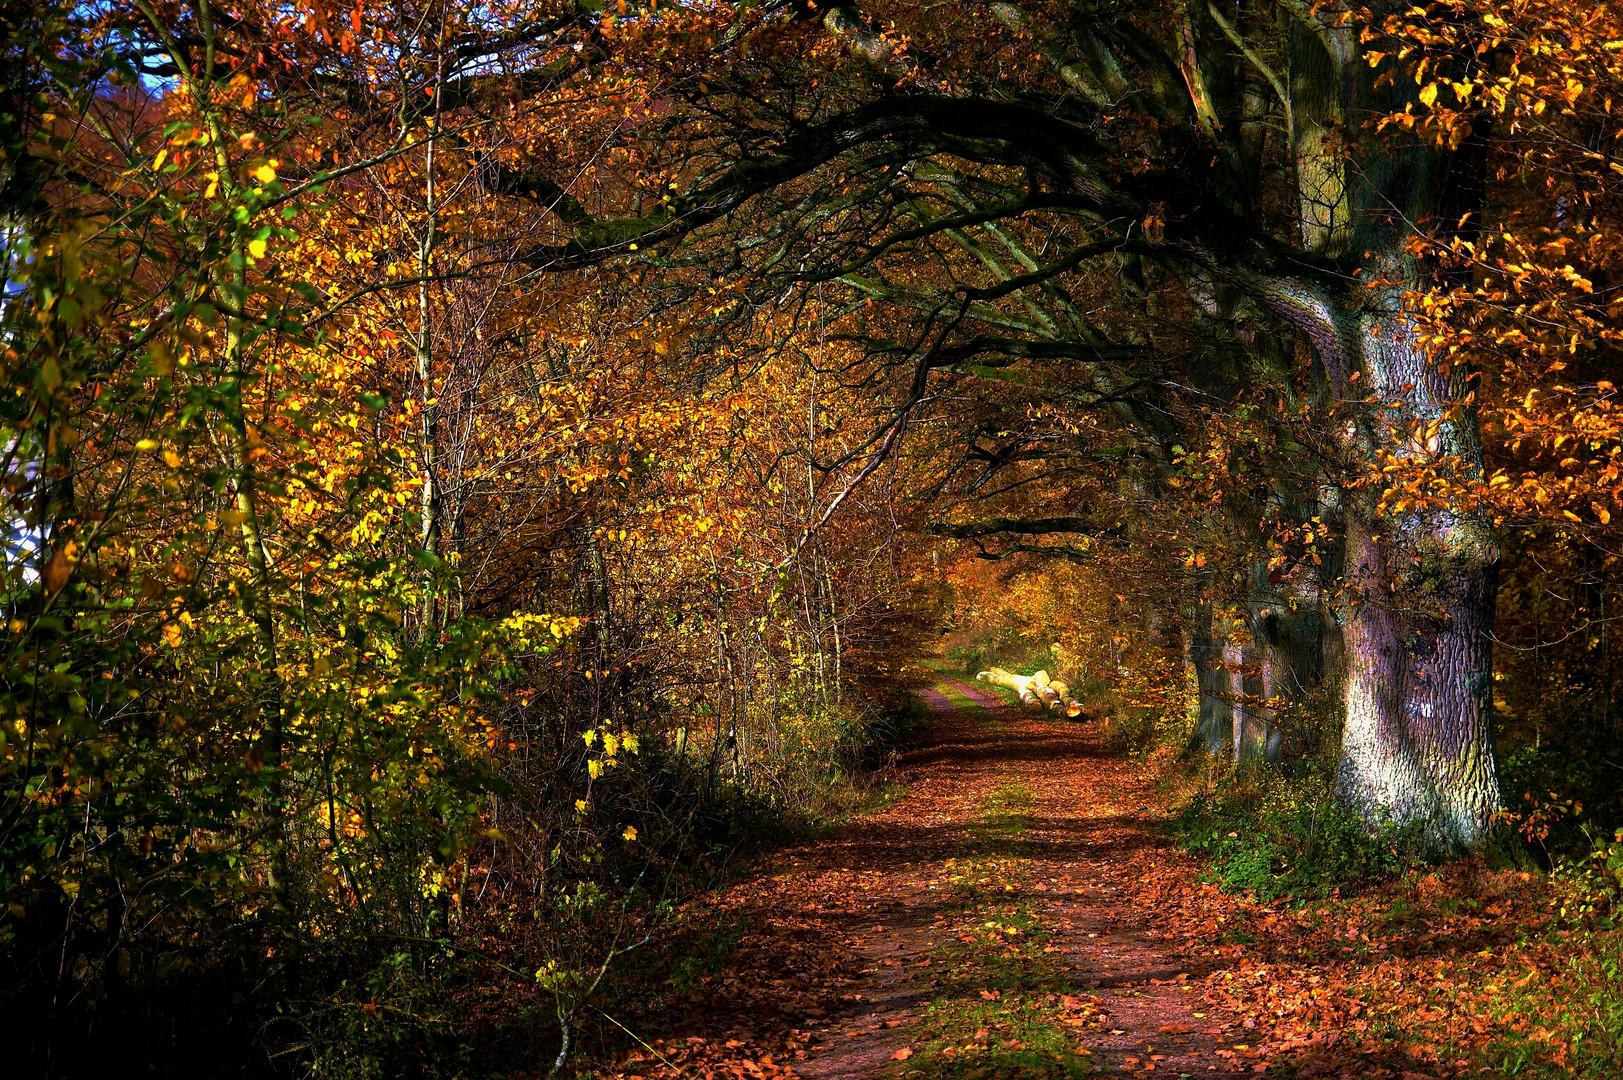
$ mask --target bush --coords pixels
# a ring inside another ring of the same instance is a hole
[[[1311,774],[1289,777],[1276,770],[1259,766],[1241,769],[1212,792],[1195,796],[1174,824],[1183,849],[1207,855],[1211,863],[1211,878],[1233,892],[1253,892],[1263,901],[1285,896],[1323,896],[1335,888],[1364,885],[1400,873],[1416,860],[1418,829],[1382,826],[1373,830],[1331,798],[1328,778]]]

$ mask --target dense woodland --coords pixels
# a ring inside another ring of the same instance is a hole
[[[704,948],[686,906],[757,855],[881,800],[932,670],[1046,672],[1103,738],[1162,785],[1177,833],[1233,897],[1358,896],[1439,866],[1522,872],[1546,913],[1521,929],[1564,936],[1568,981],[1505,999],[1516,1052],[1462,1047],[1459,1073],[1612,1076],[1623,1064],[1623,950],[1610,921],[1623,884],[1623,647],[1612,657],[1623,586],[1623,414],[1617,393],[1623,242],[1623,8],[1558,0],[1446,0],[1421,5],[1298,0],[972,0],[963,4],[649,0],[356,1],[50,0],[0,10],[0,184],[5,636],[0,678],[0,1000],[8,1057],[31,1075],[478,1076],[617,1075],[627,1001],[672,1008]]]

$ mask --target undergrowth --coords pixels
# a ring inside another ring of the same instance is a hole
[[[1308,772],[1289,777],[1276,769],[1243,768],[1222,780],[1214,789],[1196,795],[1173,822],[1182,848],[1209,859],[1209,877],[1231,892],[1250,892],[1265,901],[1287,896],[1302,898],[1328,895],[1332,890],[1360,887],[1401,872],[1415,863],[1419,829],[1382,826],[1373,830],[1333,799],[1328,778]]]
[[[553,873],[532,890],[521,873],[482,903],[471,895],[460,923],[412,944],[385,951],[320,1001],[291,1005],[313,1075],[354,1080],[410,1075],[430,1077],[506,1075],[558,1054],[562,1024],[569,1026],[571,1071],[615,1054],[629,1036],[612,1017],[659,1013],[723,970],[748,926],[714,923],[683,902],[727,885],[761,853],[820,832],[900,796],[887,768],[902,740],[925,722],[924,710],[911,704],[885,711],[812,709],[779,719],[770,739],[754,742],[748,768],[735,771],[706,745],[652,746],[596,787],[594,800],[579,820],[601,816],[637,822],[637,831],[591,852],[576,868],[539,848],[533,852]]]
[[[1608,835],[1581,834],[1589,840],[1587,850],[1551,856],[1551,902],[1558,919],[1546,942],[1556,958],[1549,972],[1536,968],[1500,987],[1496,1003],[1507,1032],[1482,1054],[1487,1066],[1503,1076],[1545,1080],[1567,1077],[1597,1080],[1623,1075],[1623,929],[1617,916],[1623,912],[1623,831],[1623,827]]]

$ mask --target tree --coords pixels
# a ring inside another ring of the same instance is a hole
[[[639,217],[573,221],[573,240],[531,252],[535,265],[568,267],[680,240],[733,215],[751,237],[728,262],[764,292],[788,282],[842,284],[854,299],[849,332],[907,382],[882,431],[905,427],[935,370],[990,359],[1000,366],[1061,355],[1083,366],[1085,382],[1048,387],[1126,412],[1111,361],[1156,353],[1123,333],[1130,309],[1104,279],[1145,280],[1144,296],[1178,294],[1186,312],[1255,365],[1275,365],[1298,392],[1288,408],[1325,470],[1316,508],[1344,532],[1345,576],[1328,597],[1345,655],[1340,793],[1369,817],[1425,823],[1428,846],[1441,852],[1479,844],[1498,805],[1487,692],[1497,547],[1487,517],[1468,508],[1383,504],[1368,466],[1413,458],[1415,425],[1468,469],[1481,469],[1475,422],[1462,410],[1467,372],[1433,364],[1405,298],[1426,287],[1431,268],[1410,246],[1416,232],[1469,234],[1481,220],[1483,141],[1472,132],[1445,145],[1396,142],[1363,122],[1419,101],[1419,87],[1372,72],[1351,14],[1284,4],[1135,9],[1060,5],[1030,13],[1005,4],[914,24],[905,9],[828,17],[855,56],[806,76],[827,48],[786,14],[741,16],[732,34],[739,59],[726,75],[675,82],[692,102],[670,125],[712,164],[660,207]],[[866,315],[868,300],[891,311],[908,334],[881,338]],[[897,39],[867,28],[895,22]]]

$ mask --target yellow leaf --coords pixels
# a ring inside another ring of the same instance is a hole
[[[627,825],[622,834],[623,839],[629,842],[634,842],[637,838],[637,830],[632,826]]]
[[[250,256],[255,259],[261,259],[265,257],[268,245],[266,240],[262,239],[254,239],[248,243],[248,252]]]
[[[251,176],[261,184],[268,184],[276,179],[276,166],[280,162],[273,160],[260,165],[251,170]]]
[[[1432,82],[1420,90],[1419,99],[1422,104],[1429,108],[1433,106],[1438,96],[1438,84]]]

